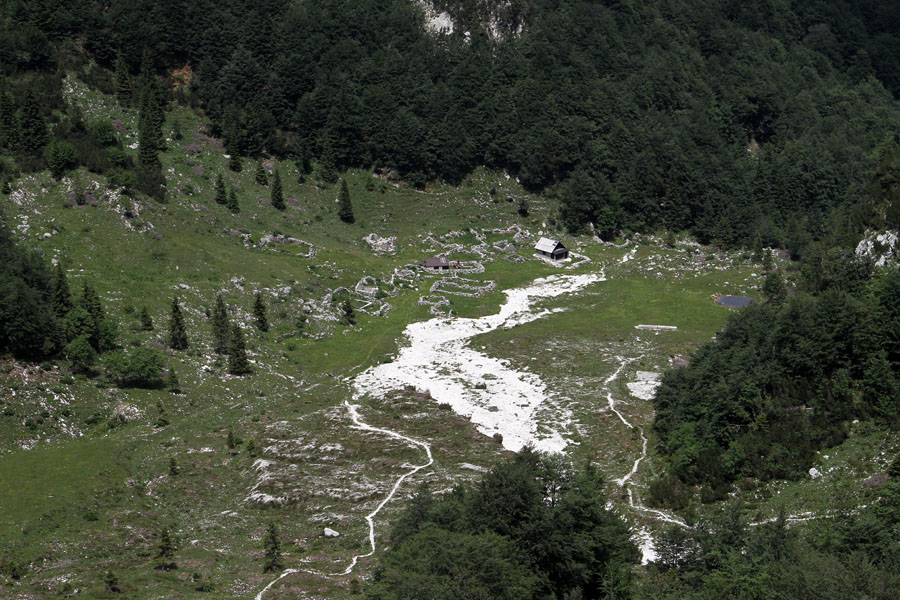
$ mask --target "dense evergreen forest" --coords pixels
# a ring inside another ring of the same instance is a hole
[[[784,283],[772,272],[767,301],[750,307],[733,316],[715,341],[702,346],[688,367],[668,372],[655,398],[656,418],[654,427],[663,453],[669,457],[670,476],[656,485],[659,502],[681,507],[684,485],[704,485],[704,497],[710,500],[725,498],[731,483],[740,478],[796,478],[807,471],[817,451],[842,442],[852,420],[873,420],[895,429],[900,425],[900,381],[897,377],[900,360],[900,272],[893,268],[875,272],[869,259],[843,254],[811,257],[803,266],[802,289],[786,299]]]
[[[204,108],[232,154],[293,156],[308,169],[356,166],[394,171],[416,186],[436,177],[456,183],[479,164],[506,170],[530,187],[559,197],[562,223],[575,231],[593,222],[603,235],[663,228],[692,231],[701,241],[730,246],[749,243],[758,234],[766,246],[787,246],[800,257],[814,240],[847,241],[867,226],[896,225],[899,209],[879,210],[894,197],[872,192],[891,170],[900,124],[900,25],[897,3],[812,0],[740,2],[519,0],[507,3],[448,1],[435,4],[455,16],[456,26],[449,36],[429,32],[421,6],[406,0],[291,2],[287,0],[194,2],[147,0],[132,2],[14,0],[0,8],[0,67],[4,76],[0,145],[16,153],[18,168],[35,169],[52,159],[60,170],[79,161],[162,199],[152,155],[142,157],[133,178],[128,157],[105,145],[103,131],[84,131],[63,104],[58,85],[63,71],[94,61],[99,65],[81,74],[90,83],[141,107],[165,104],[169,95]],[[144,91],[152,75],[175,76],[186,85],[164,87],[149,102]]]
[[[366,595],[373,600],[412,600],[420,598],[495,598],[509,600],[544,598],[574,598],[627,597],[631,586],[630,565],[639,559],[638,548],[630,541],[627,523],[605,507],[602,476],[590,465],[578,471],[557,456],[549,457],[526,447],[512,458],[499,464],[472,489],[460,486],[437,500],[428,488],[421,488],[402,517],[396,523],[391,534],[392,548],[386,553]]]
[[[782,519],[751,525],[737,500],[718,516],[693,517],[699,503],[725,501],[742,482],[797,478],[807,472],[817,452],[843,442],[856,419],[895,432],[900,425],[900,271],[880,268],[848,251],[866,228],[900,228],[900,3],[881,0],[606,0],[439,0],[430,5],[453,16],[452,32],[431,32],[423,6],[408,0],[10,0],[0,4],[0,187],[5,195],[21,174],[48,169],[56,180],[78,166],[105,175],[110,185],[166,203],[168,191],[159,156],[165,112],[174,101],[194,107],[208,119],[209,133],[223,140],[232,170],[246,170],[265,157],[288,158],[330,184],[349,166],[369,169],[421,188],[436,180],[459,183],[479,165],[503,171],[557,202],[556,225],[579,233],[592,226],[605,238],[629,232],[687,231],[703,244],[786,248],[798,269],[791,287],[771,264],[762,301],[740,312],[682,368],[667,373],[655,399],[653,438],[666,469],[650,487],[647,503],[688,514],[686,527],[674,527],[657,541],[658,561],[632,580],[638,553],[626,523],[606,506],[605,483],[591,466],[577,468],[526,449],[486,474],[479,484],[437,497],[422,489],[395,526],[365,596],[374,600],[437,598],[894,598],[900,585],[900,459],[853,513],[829,515],[799,532]],[[74,373],[103,374],[119,387],[179,387],[160,349],[142,345],[126,354],[90,282],[71,292],[63,268],[20,244],[0,213],[0,352],[33,362],[65,354]],[[63,79],[71,73],[139,113],[139,152],[128,153],[108,121],[88,119],[63,99]],[[212,319],[217,350],[234,376],[251,373],[240,327],[230,325],[223,299],[217,296]],[[182,351],[189,345],[177,298],[172,298],[168,348]],[[272,181],[273,207],[284,209],[279,172]],[[259,295],[253,310],[259,331],[269,328]],[[345,182],[342,221],[354,221]],[[222,183],[215,201],[229,203]],[[154,328],[145,307],[141,327]]]

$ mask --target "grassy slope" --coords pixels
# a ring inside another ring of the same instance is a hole
[[[348,594],[350,578],[315,575],[341,571],[352,554],[366,551],[364,515],[376,505],[406,464],[421,462],[421,453],[400,443],[352,429],[340,403],[350,394],[344,377],[393,353],[405,324],[430,317],[416,301],[432,282],[427,277],[389,300],[393,307],[384,318],[360,314],[355,329],[313,317],[305,335],[298,335],[294,322],[302,304],[318,303],[332,288],[354,285],[364,274],[386,279],[393,269],[427,256],[426,235],[520,223],[534,233],[547,230],[551,209],[541,198],[529,198],[532,216],[523,220],[508,199],[525,194],[513,180],[479,171],[458,188],[436,186],[424,193],[373,179],[365,172],[346,173],[358,223],[345,225],[336,216],[337,187],[298,182],[294,164],[279,164],[289,204],[284,214],[267,206],[269,189],[255,184],[250,163],[240,175],[226,171],[222,149],[200,133],[201,118],[177,108],[168,116],[167,133],[176,122],[185,139],[171,142],[163,158],[171,199],[164,205],[112,195],[84,207],[64,208],[66,187],[87,188],[96,177],[81,171],[62,184],[42,175],[22,179],[9,212],[28,219],[27,241],[65,264],[74,290],[86,278],[100,291],[107,311],[119,322],[123,346],[164,341],[170,298],[177,293],[185,308],[192,348],[169,356],[185,392],[177,397],[163,390],[114,390],[50,365],[0,368],[0,389],[5,390],[0,431],[0,545],[5,555],[29,566],[21,582],[0,577],[0,594],[49,599],[79,588],[88,597],[104,597],[102,573],[116,572],[128,598],[210,597],[197,589],[199,580],[213,582],[214,597],[250,597],[271,578],[260,574],[262,533],[269,519],[279,524],[288,566],[304,565],[310,570],[283,581],[269,597],[340,597]],[[570,426],[574,457],[598,460],[611,479],[627,473],[641,443],[606,407],[604,382],[622,356],[633,359],[612,386],[624,414],[639,426],[650,423],[649,403],[628,398],[624,386],[638,370],[662,370],[671,355],[685,354],[715,333],[729,312],[710,301],[713,293],[751,293],[758,280],[749,264],[717,260],[698,265],[693,248],[642,248],[631,262],[619,263],[625,251],[601,248],[583,239],[565,241],[593,259],[586,271],[604,268],[608,279],[579,296],[547,302],[568,310],[522,326],[481,336],[474,343],[547,380],[556,402],[584,426]],[[383,516],[389,519],[416,482],[429,481],[435,490],[478,475],[469,465],[489,466],[503,451],[463,420],[408,391],[384,400],[366,400],[361,412],[371,423],[432,440],[436,466],[415,479]],[[244,378],[227,377],[223,360],[211,353],[211,334],[203,312],[221,291],[246,331],[257,374]],[[134,140],[134,115],[70,79],[70,97],[91,117],[116,118],[126,123],[125,145]],[[534,260],[518,264],[496,259],[479,278],[496,280],[500,291],[557,271]],[[155,535],[165,525],[176,534],[178,571],[154,570]],[[298,246],[246,247],[238,232],[257,240],[276,231],[314,244],[315,258],[300,257]],[[233,215],[210,200],[216,172],[238,189],[242,213]],[[499,291],[480,299],[453,298],[453,310],[468,317],[494,312],[504,298]],[[272,330],[262,335],[252,327],[249,312],[256,289],[265,292]],[[393,256],[376,255],[360,239],[369,232],[398,237],[400,250]],[[283,508],[263,507],[244,501],[253,489],[289,499]],[[146,304],[157,326],[153,332],[137,331],[137,311]],[[678,324],[678,332],[638,332],[636,323]],[[262,469],[246,449],[251,438],[270,465]],[[651,459],[634,480],[639,493],[655,466]],[[232,452],[224,446],[229,427],[245,441]],[[110,429],[109,418],[118,406],[129,416],[126,423]],[[800,506],[818,492],[797,487],[792,505]],[[171,425],[155,428],[160,402]],[[341,530],[341,538],[323,538],[323,525]],[[178,460],[180,475],[168,475],[169,458]],[[759,489],[761,515],[773,511]],[[358,572],[368,573],[372,561],[363,561]]]

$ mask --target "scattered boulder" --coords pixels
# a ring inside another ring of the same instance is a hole
[[[372,249],[377,252],[392,253],[396,251],[397,247],[397,237],[382,238],[374,232],[362,238]]]
[[[809,469],[809,474],[812,479],[817,479],[821,477],[822,477],[822,473],[817,469],[813,467]]]
[[[330,528],[326,527],[325,529],[324,527],[324,536],[327,537],[339,537],[340,533]]]

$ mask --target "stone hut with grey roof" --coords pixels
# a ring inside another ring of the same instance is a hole
[[[543,237],[535,244],[535,250],[537,255],[550,260],[557,261],[566,259],[569,255],[569,250],[559,241]]]

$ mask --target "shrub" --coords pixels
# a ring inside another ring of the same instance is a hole
[[[103,358],[103,364],[110,378],[114,380],[119,387],[129,387],[154,388],[163,385],[162,376],[165,360],[163,353],[156,349],[147,347],[139,347],[126,356],[124,352],[118,351],[107,353]]]

